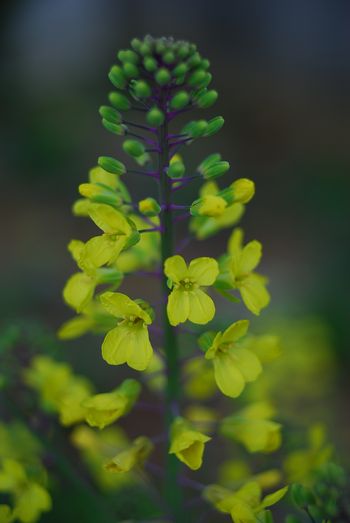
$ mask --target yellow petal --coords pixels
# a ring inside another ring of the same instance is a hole
[[[147,328],[145,326],[136,328],[128,326],[122,323],[107,333],[102,345],[102,355],[106,362],[112,365],[118,365],[126,363],[132,368],[140,371],[145,369],[148,365],[152,355],[152,348],[149,340]]]
[[[262,367],[260,362],[254,353],[248,350],[241,348],[237,348],[235,347],[231,349],[230,348],[229,353],[234,360],[237,367],[243,376],[245,381],[250,382],[256,380],[262,371]]]
[[[89,171],[89,178],[90,182],[95,184],[100,183],[114,190],[118,188],[118,177],[116,174],[107,172],[101,166],[96,166]]]
[[[240,253],[242,249],[243,239],[243,230],[240,228],[235,228],[230,237],[228,243],[228,253],[232,255],[233,253],[238,252]]]
[[[208,257],[202,257],[194,259],[190,262],[188,274],[190,278],[196,282],[199,286],[205,286],[212,285],[215,281],[218,275],[219,271],[218,263],[214,258]]]
[[[63,293],[63,297],[67,304],[74,308],[77,312],[81,312],[93,298],[94,292],[96,285],[96,280],[84,273],[76,273],[69,278],[64,288]]]
[[[81,267],[85,270],[94,269],[98,268],[110,262],[111,260],[116,258],[122,250],[125,245],[127,238],[124,236],[114,239],[107,235],[102,235],[94,237],[87,241],[81,253],[80,260]]]
[[[98,227],[104,232],[110,234],[130,234],[131,230],[131,227],[124,215],[122,213],[108,205],[104,204],[92,204],[89,210],[89,214],[91,218]]]
[[[213,300],[205,292],[200,289],[197,289],[188,293],[189,303],[189,310],[188,319],[192,322],[198,324],[205,324],[212,320],[215,314],[215,306]]]
[[[257,274],[252,274],[243,279],[239,287],[239,288],[243,301],[248,309],[255,314],[259,315],[261,310],[268,305],[270,300],[270,296],[262,280]]]
[[[57,333],[58,338],[64,340],[76,338],[84,334],[89,331],[94,324],[94,320],[87,316],[76,316],[69,320],[64,323],[60,328]]]
[[[135,316],[142,319],[146,324],[150,324],[152,321],[149,315],[134,301],[126,295],[121,293],[105,292],[100,296],[100,300],[103,306],[109,313],[118,318],[124,318],[132,316]]]
[[[249,325],[249,321],[247,320],[239,320],[231,325],[226,329],[222,335],[221,343],[222,342],[223,343],[232,342],[238,340],[244,336],[246,335]]]
[[[175,288],[170,294],[168,298],[167,309],[167,313],[170,324],[174,326],[184,322],[188,319],[190,309],[189,300],[189,293]]]
[[[186,263],[183,257],[178,255],[176,255],[169,258],[165,261],[164,268],[164,272],[167,277],[171,279],[173,283],[178,283],[182,280],[188,276],[188,271]]]
[[[241,373],[237,368],[232,359],[227,354],[223,354],[213,359],[215,378],[217,385],[223,394],[230,397],[238,397],[244,389],[245,382],[243,377]]]
[[[245,274],[250,272],[254,270],[259,263],[262,255],[262,246],[260,242],[254,240],[248,243],[243,249],[241,253],[239,268],[240,272]]]

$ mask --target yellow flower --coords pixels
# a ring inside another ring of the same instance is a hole
[[[189,405],[185,411],[186,419],[190,421],[199,431],[209,432],[213,432],[215,425],[218,420],[218,416],[217,412],[213,409],[199,405],[191,404],[193,405]]]
[[[280,489],[273,493],[268,495],[261,499],[262,495],[261,489],[258,483],[254,482],[248,482],[239,489],[233,492],[217,485],[210,485],[204,489],[203,496],[221,512],[230,514],[231,518],[234,523],[258,523],[265,512],[266,508],[278,502],[286,494],[288,487]]]
[[[200,468],[202,464],[202,460],[204,449],[204,444],[209,441],[211,438],[194,429],[187,421],[180,417],[177,417],[174,421],[171,427],[170,438],[170,443],[171,441],[169,452],[171,454],[175,454],[178,459],[194,471]]]
[[[209,360],[213,360],[215,380],[222,393],[230,397],[236,397],[240,395],[244,388],[246,382],[251,382],[257,379],[262,370],[260,362],[253,352],[242,347],[236,342],[246,335],[249,324],[248,320],[242,320],[234,323],[223,332],[218,332],[213,339],[211,344],[205,354],[205,358]]]
[[[190,223],[190,231],[194,233],[199,240],[208,238],[222,229],[230,227],[239,221],[244,211],[244,205],[238,201],[226,206],[223,213],[217,215],[205,216],[193,216]],[[199,200],[208,198],[208,196],[213,196],[222,198],[218,185],[215,182],[211,181],[203,185],[200,191],[200,198]]]
[[[141,436],[133,440],[132,444],[121,451],[108,462],[105,465],[106,470],[117,473],[128,472],[136,466],[142,466],[145,461],[153,449],[153,444],[148,438]]]
[[[167,311],[170,324],[175,326],[188,320],[194,323],[201,324],[205,324],[213,319],[215,312],[215,306],[213,300],[199,287],[212,285],[215,281],[218,274],[218,265],[215,259],[207,257],[193,259],[187,268],[185,260],[180,255],[176,255],[169,258],[165,261],[164,271],[169,280],[169,284],[174,288],[168,298]]]
[[[12,514],[11,508],[7,505],[1,504],[0,507],[0,523],[12,523],[12,522],[14,519],[14,514]]]
[[[229,416],[223,419],[220,426],[220,432],[225,436],[239,442],[244,445],[247,450],[252,453],[257,452],[269,453],[278,449],[281,443],[281,425],[275,422],[270,419],[275,413],[273,408],[268,403],[259,402],[253,404],[231,416]]]
[[[255,314],[259,315],[261,310],[269,304],[270,296],[266,288],[266,279],[257,273],[253,272],[259,263],[262,255],[262,246],[260,242],[256,241],[252,241],[242,247],[243,237],[243,231],[240,229],[235,229],[229,240],[228,248],[229,256],[224,257],[220,266],[220,270],[221,274],[219,279],[223,278],[233,288],[238,289],[245,304],[248,309]]]
[[[166,384],[165,367],[164,360],[155,352],[153,352],[153,355],[148,366],[145,370],[145,377],[144,375],[145,382],[150,389],[159,392],[163,391]]]
[[[212,397],[216,391],[216,384],[213,369],[211,364],[201,356],[189,360],[184,363],[184,389],[186,396],[193,399],[200,400],[204,400]]]
[[[86,398],[81,404],[85,411],[85,419],[90,426],[102,429],[106,426],[112,423],[129,412],[137,399],[141,389],[140,385],[136,380],[128,379],[122,383],[120,387],[109,393],[102,393]]]
[[[77,338],[89,332],[100,333],[105,333],[115,325],[115,321],[103,308],[100,302],[92,301],[83,309],[82,313],[66,321],[59,329],[57,333],[58,338],[64,340]]]
[[[14,501],[13,520],[17,519],[24,523],[34,523],[40,517],[41,513],[51,509],[51,497],[45,488],[35,481],[28,479],[26,472],[22,465],[17,461],[10,459],[5,459],[0,470],[0,492],[8,493],[12,496]],[[3,514],[9,515],[8,510],[2,509]]]
[[[215,195],[209,194],[198,200],[192,204],[191,209],[191,214],[195,216],[197,215],[200,216],[217,217],[221,216],[224,212],[227,206],[227,202],[222,197]]]
[[[118,323],[116,327],[108,332],[102,344],[102,355],[106,362],[112,365],[118,365],[126,363],[133,369],[141,371],[146,369],[151,359],[153,351],[149,338],[147,326],[152,323],[152,319],[149,313],[142,308],[140,304],[132,300],[126,295],[119,293],[107,292],[101,295],[101,302],[107,311],[118,319]]]
[[[262,489],[272,489],[281,483],[282,477],[281,471],[277,469],[269,469],[259,473],[253,474],[250,468],[245,460],[227,460],[220,466],[218,475],[221,484],[229,488],[238,486],[249,481],[253,481],[258,483]]]

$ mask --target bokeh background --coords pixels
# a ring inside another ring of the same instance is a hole
[[[1,5],[1,107],[1,197],[0,322],[25,320],[38,321],[53,331],[70,315],[61,298],[61,288],[74,267],[66,250],[68,239],[85,236],[87,225],[71,215],[70,208],[77,194],[76,188],[101,154],[121,155],[121,143],[102,128],[98,112],[110,89],[107,73],[119,49],[126,47],[131,38],[149,33],[156,36],[171,35],[197,43],[200,52],[212,62],[213,84],[221,96],[209,113],[223,115],[226,122],[221,134],[190,147],[189,162],[197,162],[207,154],[218,151],[231,163],[230,178],[247,177],[256,180],[257,193],[242,222],[248,239],[260,239],[264,246],[263,272],[270,277],[271,307],[255,322],[256,328],[289,322],[291,332],[299,322],[311,321],[321,325],[331,351],[332,367],[335,377],[317,412],[330,426],[332,437],[345,450],[349,433],[348,411],[350,354],[349,349],[349,291],[350,97],[350,3],[343,0],[245,1],[132,0],[11,0]],[[143,180],[130,178],[130,189],[136,200],[149,191]],[[220,253],[226,248],[227,232],[209,241],[211,252]],[[66,357],[80,362],[85,342],[78,342],[76,353],[69,343]],[[317,354],[320,331],[315,334],[311,328],[307,334]],[[84,361],[78,369],[90,373],[95,364]],[[104,383],[102,363],[95,372],[97,381]],[[297,370],[291,369],[290,379],[295,380]],[[318,386],[316,373],[314,387]]]

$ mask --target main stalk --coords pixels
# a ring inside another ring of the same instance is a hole
[[[174,235],[173,218],[171,206],[171,181],[166,172],[170,159],[168,132],[168,121],[166,105],[166,93],[162,91],[161,102],[161,108],[165,115],[165,121],[159,129],[159,160],[158,165],[160,177],[160,198],[162,209],[160,217],[162,230],[161,235],[161,258],[163,267],[166,259],[174,254]],[[163,273],[162,284],[163,307],[162,312],[163,340],[166,359],[167,377],[165,395],[165,429],[168,434],[172,422],[177,414],[180,391],[180,381],[178,345],[177,331],[170,325],[166,311],[166,302],[169,291],[166,277]],[[184,522],[184,514],[182,508],[182,492],[178,477],[180,464],[175,455],[170,455],[167,448],[166,459],[164,491],[165,498],[174,522]]]

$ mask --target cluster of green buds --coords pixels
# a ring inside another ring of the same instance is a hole
[[[280,446],[280,425],[270,419],[274,414],[268,406],[258,405],[228,414],[221,423],[208,406],[186,405],[195,398],[190,381],[206,391],[203,397],[211,397],[218,391],[232,399],[240,396],[244,388],[257,379],[263,370],[260,342],[258,353],[255,344],[259,337],[249,336],[249,320],[232,321],[221,330],[202,330],[203,326],[215,319],[216,304],[208,288],[216,290],[218,299],[234,303],[241,300],[249,311],[257,316],[270,300],[266,279],[255,271],[262,254],[261,242],[251,241],[243,245],[243,231],[237,228],[230,234],[227,252],[217,260],[208,255],[185,261],[182,252],[192,240],[203,240],[238,223],[255,192],[255,183],[245,178],[236,179],[227,186],[220,187],[217,182],[231,167],[218,153],[212,153],[200,162],[194,172],[189,173],[181,152],[195,140],[212,136],[225,124],[222,116],[194,119],[178,128],[175,121],[178,116],[213,106],[219,94],[209,86],[212,80],[209,61],[203,58],[193,44],[168,38],[146,38],[132,40],[131,48],[118,52],[118,61],[109,71],[109,78],[115,89],[108,96],[109,104],[99,108],[103,126],[110,132],[122,138],[121,150],[137,165],[131,167],[119,159],[108,155],[99,157],[96,166],[89,172],[89,181],[78,186],[81,197],[73,206],[74,215],[88,217],[99,231],[86,241],[72,240],[68,248],[80,270],[68,279],[63,293],[65,302],[78,313],[61,327],[58,335],[63,339],[71,339],[89,332],[103,334],[102,357],[110,365],[127,365],[140,373],[140,380],[165,402],[163,443],[167,462],[162,470],[168,514],[172,521],[183,521],[182,488],[189,482],[179,465],[195,470],[201,468],[205,446],[214,439],[215,427],[220,436],[235,440],[251,452],[272,452]],[[141,389],[134,380],[118,386],[114,391],[91,395],[91,390],[80,391],[72,400],[77,418],[102,429],[131,411]],[[246,489],[255,493],[254,502],[241,500],[246,488],[235,491],[222,491],[217,498],[217,486],[211,486],[205,498],[220,511],[229,514],[234,522],[265,521],[271,512],[265,509],[285,495],[285,488],[263,498],[259,485],[248,483]],[[153,471],[159,470],[149,462],[157,436],[148,433],[125,445],[106,465],[107,472],[118,474],[143,466]],[[159,280],[163,295],[162,305],[156,315],[154,309],[154,295],[143,298],[129,296],[120,290],[129,274]],[[131,189],[137,177],[157,183],[159,196],[147,196],[135,202],[123,181],[127,179]],[[180,190],[193,183],[202,183],[194,203],[179,201]],[[189,331],[181,326],[187,322],[192,323],[192,352],[183,353],[181,339]],[[176,225],[185,220],[189,221],[188,235],[178,243]],[[182,386],[184,375],[187,383]]]

